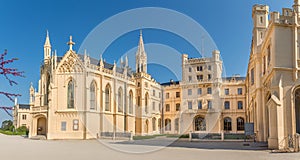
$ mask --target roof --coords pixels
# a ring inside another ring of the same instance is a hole
[[[222,80],[225,81],[229,81],[233,79],[237,80],[238,81],[242,81],[246,79],[246,77],[223,77]]]
[[[171,82],[161,83],[162,86],[166,86],[175,85],[179,84],[179,81],[169,81]]]
[[[28,104],[19,104],[19,109],[30,109],[30,105]]]

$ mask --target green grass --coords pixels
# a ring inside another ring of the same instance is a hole
[[[9,135],[26,135],[26,133],[24,132],[13,132],[8,130],[4,130],[0,129],[0,133],[2,134]]]

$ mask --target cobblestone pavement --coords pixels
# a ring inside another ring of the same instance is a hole
[[[185,140],[173,141],[176,139],[165,138],[148,140],[128,141],[96,140],[33,140],[17,136],[8,136],[0,134],[0,142],[1,146],[0,151],[1,159],[6,160],[12,160],[29,159],[34,160],[38,159],[49,160],[66,160],[70,159],[75,160],[80,160],[84,159],[88,160],[93,159],[99,159],[122,160],[126,159],[133,160],[149,160],[153,159],[158,160],[168,159],[177,160],[194,160],[198,159],[220,160],[218,159],[226,160],[228,159],[233,160],[237,159],[242,160],[300,160],[300,153],[272,153],[265,148],[265,144],[248,142],[246,146],[244,142],[205,142],[201,141],[193,142],[189,142]],[[170,145],[166,147],[165,145]]]

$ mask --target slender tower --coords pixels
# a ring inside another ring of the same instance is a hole
[[[147,55],[145,51],[143,39],[142,35],[142,31],[140,31],[140,37],[138,47],[138,49],[136,53],[136,71],[137,73],[142,72],[147,73]]]
[[[50,42],[49,33],[47,29],[45,44],[44,45],[44,63],[46,64],[50,63],[51,51],[51,46]]]

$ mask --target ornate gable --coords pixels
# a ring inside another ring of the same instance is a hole
[[[65,54],[65,56],[63,58],[60,62],[58,66],[58,72],[61,73],[78,73],[83,72],[84,68],[84,66],[82,62],[78,57],[74,51],[70,50]]]

